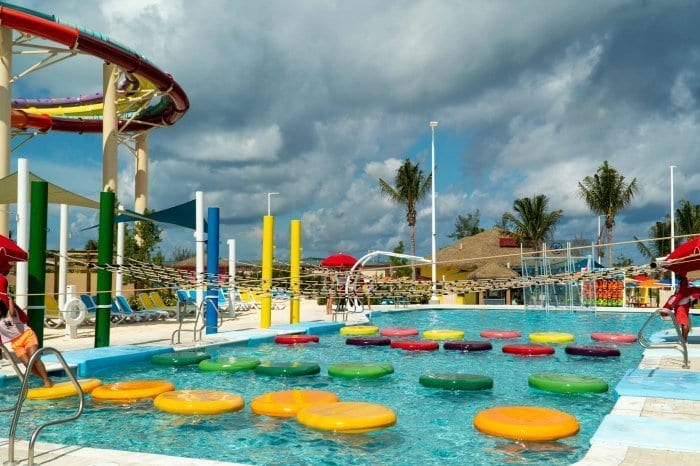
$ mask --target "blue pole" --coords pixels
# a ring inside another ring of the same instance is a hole
[[[206,309],[206,334],[217,333],[217,311],[216,307],[218,302],[218,283],[216,283],[218,277],[219,263],[219,208],[211,207],[208,210],[207,246],[207,269],[208,283],[207,290]]]

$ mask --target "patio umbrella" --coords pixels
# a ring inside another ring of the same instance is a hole
[[[700,235],[680,245],[661,262],[661,266],[676,273],[685,275],[688,271],[700,270]]]
[[[0,235],[0,263],[23,262],[28,260],[28,253],[21,248],[16,243],[6,236]]]
[[[333,254],[325,258],[320,264],[323,268],[324,267],[343,269],[350,269],[357,261],[357,259],[347,254],[341,253],[336,253],[338,254]]]

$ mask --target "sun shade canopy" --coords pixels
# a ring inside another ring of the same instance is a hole
[[[48,182],[48,202],[52,204],[61,204],[98,209],[100,206],[98,202],[74,193],[52,183]],[[13,204],[17,202],[17,172],[16,172],[0,180],[0,204]],[[29,181],[47,181],[30,172],[29,177]]]

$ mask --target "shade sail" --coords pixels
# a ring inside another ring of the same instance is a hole
[[[115,223],[144,220],[181,226],[194,230],[196,230],[196,204],[195,199],[182,204],[148,214],[139,214],[131,210],[119,215],[115,219]],[[205,219],[204,226],[204,232],[207,233],[207,223]]]
[[[98,209],[100,206],[98,202],[74,193],[52,183],[48,182],[48,202],[52,204],[61,204]],[[0,204],[13,204],[17,202],[17,172],[7,176],[7,177],[0,179]],[[31,172],[29,174],[29,181],[47,181]]]

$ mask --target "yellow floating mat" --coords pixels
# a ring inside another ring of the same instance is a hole
[[[46,387],[29,389],[27,393],[27,399],[36,400],[46,400],[63,398],[77,395],[77,389],[71,380],[54,384],[52,387],[44,388]],[[78,381],[84,393],[91,393],[94,389],[102,384],[101,380],[92,378],[88,379],[80,379]]]
[[[459,330],[445,329],[434,329],[428,330],[422,333],[423,338],[431,340],[458,340],[463,338],[465,333]]]
[[[340,328],[339,333],[345,335],[367,335],[376,334],[379,329],[377,326],[347,326]]]
[[[159,410],[175,414],[194,415],[213,415],[238,411],[242,409],[245,403],[242,397],[238,394],[227,392],[211,390],[181,390],[177,391],[170,391],[159,394],[154,400],[154,406]]]
[[[297,421],[303,425],[316,429],[344,433],[362,433],[392,427],[396,422],[396,412],[382,405],[364,402],[337,402],[339,403],[320,404],[309,406],[301,409],[297,414]]]
[[[154,398],[161,393],[174,390],[175,388],[173,384],[169,382],[161,380],[138,380],[134,381],[126,381],[100,386],[94,389],[91,394],[93,399],[108,401],[132,401],[145,398]]]
[[[504,406],[487,409],[480,412],[475,416],[473,423],[477,429],[489,435],[523,441],[551,441],[571,436],[577,434],[579,430],[579,424],[575,417],[567,413],[549,408],[528,406]]]
[[[556,344],[574,342],[574,335],[570,333],[558,332],[537,332],[529,334],[530,341],[538,343],[552,343]]]
[[[337,403],[339,400],[338,396],[331,392],[319,390],[287,390],[283,391],[271,392],[259,396],[252,400],[250,407],[255,414],[276,417],[294,417],[300,409],[313,405],[325,403]]]

